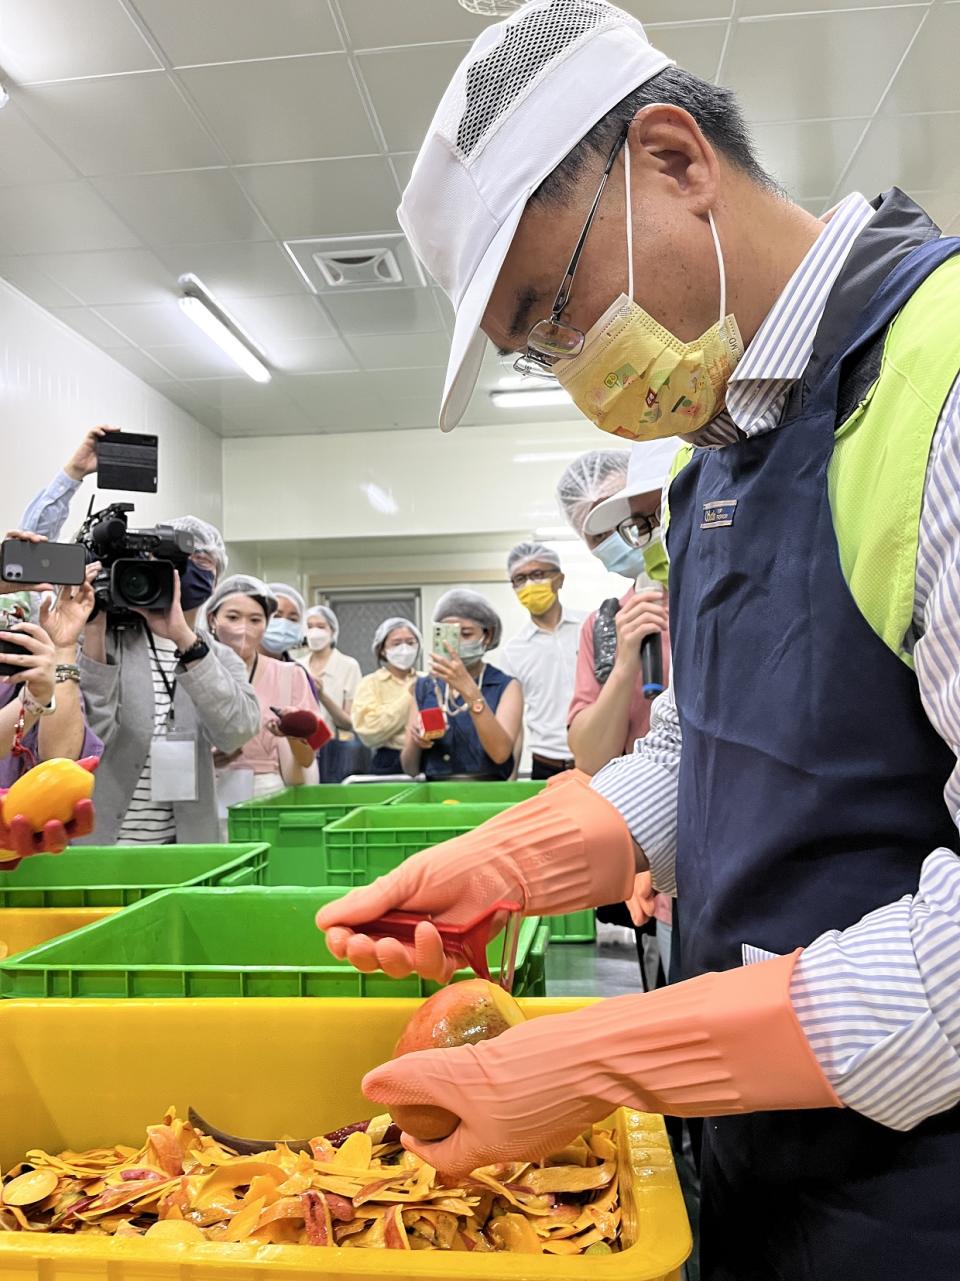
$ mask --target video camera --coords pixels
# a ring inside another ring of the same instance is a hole
[[[194,534],[168,525],[159,525],[143,530],[128,529],[128,514],[135,509],[131,503],[114,503],[96,513],[90,511],[75,540],[86,548],[88,564],[99,560],[102,568],[93,584],[98,609],[105,611],[115,626],[130,626],[141,619],[133,610],[164,611],[170,607],[174,598],[174,569],[182,572],[195,548]]]

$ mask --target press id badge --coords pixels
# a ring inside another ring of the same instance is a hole
[[[182,732],[171,732],[164,736],[153,738],[150,751],[151,769],[151,800],[162,803],[196,801],[198,797],[198,742],[195,734]]]

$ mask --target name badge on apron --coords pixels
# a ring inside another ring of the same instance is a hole
[[[151,767],[151,800],[163,803],[196,801],[198,797],[198,745],[196,735],[192,733],[170,731],[167,735],[153,738],[150,751]]]

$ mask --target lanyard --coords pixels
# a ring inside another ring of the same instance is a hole
[[[165,690],[169,696],[170,704],[168,718],[172,725],[174,717],[174,700],[177,684],[176,677],[171,683],[160,660],[152,632],[146,624],[145,627],[148,643]]]
[[[455,692],[451,697],[451,689],[448,684],[445,689],[442,699],[437,679],[431,675],[434,692],[438,707],[442,707],[449,717],[456,717],[468,709],[468,702]],[[485,664],[481,664],[481,669],[477,683],[482,695],[482,687]],[[455,705],[452,699],[460,699],[459,705]]]

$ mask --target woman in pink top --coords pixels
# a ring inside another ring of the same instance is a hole
[[[276,608],[276,600],[263,582],[248,575],[234,575],[220,583],[207,611],[208,627],[212,635],[235,651],[246,663],[248,676],[261,705],[262,722],[260,731],[238,752],[218,765],[240,778],[222,779],[221,791],[228,791],[233,803],[246,791],[252,796],[266,796],[290,787],[319,781],[314,749],[303,739],[285,737],[280,731],[275,708],[283,712],[306,710],[318,715],[318,705],[305,671],[298,664],[280,661],[259,651],[268,620]]]

